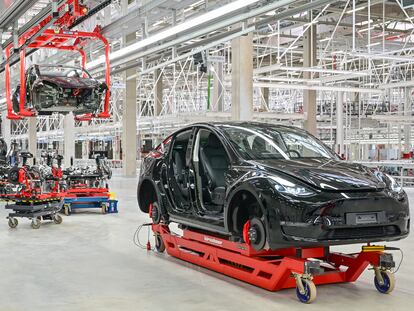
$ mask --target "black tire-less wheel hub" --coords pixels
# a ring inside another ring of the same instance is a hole
[[[258,217],[253,217],[250,221],[250,227],[248,231],[249,240],[251,245],[254,249],[258,251],[262,250],[265,246],[266,242],[266,233],[264,225],[261,219],[257,218]]]
[[[259,234],[256,227],[250,227],[249,231],[248,232],[249,239],[252,244],[255,244],[257,241],[259,237],[258,236]]]

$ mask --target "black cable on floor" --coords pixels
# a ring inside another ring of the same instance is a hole
[[[133,236],[133,243],[138,247],[142,249],[151,250],[152,250],[149,243],[150,238],[150,234],[151,228],[150,229],[151,223],[145,223],[138,226]],[[142,244],[140,240],[139,235],[143,227],[147,227],[148,229],[148,239],[146,244]],[[149,248],[151,249],[148,249]]]
[[[385,249],[383,250],[395,251],[399,251],[401,254],[401,258],[399,263],[397,267],[392,273],[394,274],[398,272],[400,268],[404,258],[404,254],[402,250],[402,249],[395,247],[391,247],[387,246],[383,248]]]

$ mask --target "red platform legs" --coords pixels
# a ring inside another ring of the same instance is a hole
[[[297,297],[301,302],[308,303],[316,298],[316,285],[356,281],[364,270],[370,265],[375,268],[376,281],[375,285],[380,292],[390,292],[394,285],[393,275],[387,270],[395,266],[391,255],[383,252],[383,247],[374,246],[370,248],[365,247],[360,253],[354,254],[331,253],[328,247],[304,248],[291,248],[272,251],[265,251],[257,252],[248,245],[244,243],[233,242],[223,238],[187,230],[184,230],[182,235],[177,235],[171,232],[168,226],[163,224],[153,224],[152,229],[156,237],[156,247],[161,253],[165,249],[169,255],[194,264],[217,272],[271,291],[276,291],[287,288],[296,288]],[[382,287],[382,291],[377,285],[377,278]]]

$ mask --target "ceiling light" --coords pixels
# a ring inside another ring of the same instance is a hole
[[[346,11],[348,12],[345,13],[350,14],[354,12],[360,11],[366,8],[366,6],[361,6],[363,7],[360,7]]]
[[[366,20],[364,21],[363,21],[359,23],[357,23],[357,25],[362,26],[366,25],[370,23],[371,23],[375,22],[372,20],[368,20],[370,21]]]
[[[357,32],[365,32],[369,30],[372,30],[376,27],[371,27],[363,29],[362,29]]]
[[[110,60],[120,58],[155,43],[188,30],[192,28],[203,24],[248,6],[255,3],[259,2],[259,0],[237,0],[221,7],[217,9],[213,10],[168,29],[155,34],[145,39],[139,41],[121,49],[110,54]],[[95,68],[105,62],[104,57],[94,60],[86,64],[87,69]]]
[[[369,47],[376,46],[381,44],[381,42],[377,42],[375,43],[368,44],[365,46]]]
[[[327,38],[321,39],[320,38],[319,42],[323,42],[328,41],[332,38],[328,37]]]

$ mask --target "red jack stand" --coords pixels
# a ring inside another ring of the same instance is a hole
[[[389,270],[395,266],[392,255],[384,252],[384,246],[364,246],[361,252],[354,254],[331,253],[328,247],[302,248],[291,248],[257,252],[245,243],[233,242],[223,238],[183,229],[183,235],[176,235],[170,231],[168,225],[162,224],[153,224],[152,229],[155,235],[156,247],[159,252],[166,250],[169,255],[194,264],[226,275],[271,291],[276,291],[288,288],[296,288],[296,293],[299,300],[304,303],[311,303],[316,297],[316,285],[356,281],[362,273],[369,265],[373,266],[375,273],[375,287],[382,293],[388,293],[393,290],[395,282],[394,276]]]

